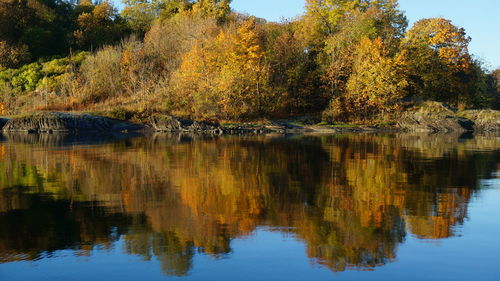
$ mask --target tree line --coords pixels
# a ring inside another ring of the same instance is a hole
[[[111,111],[121,116],[142,115],[158,112],[205,120],[246,120],[314,114],[329,122],[361,121],[389,119],[415,101],[432,100],[443,102],[460,109],[489,107],[496,108],[500,105],[499,90],[499,70],[488,72],[481,61],[470,54],[468,47],[470,40],[464,29],[443,18],[421,19],[409,28],[407,19],[396,0],[306,0],[304,15],[277,23],[232,11],[229,0],[123,0],[124,7],[120,12],[109,2],[42,0],[0,0],[0,102],[5,105],[6,113],[16,113],[34,109]]]

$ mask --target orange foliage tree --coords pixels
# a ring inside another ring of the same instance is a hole
[[[183,57],[182,64],[173,79],[174,90],[176,103],[185,109],[185,114],[198,119],[213,119],[217,118],[236,119],[255,117],[262,113],[268,98],[266,89],[268,69],[265,59],[265,54],[263,50],[254,20],[246,20],[235,30],[228,28],[223,30],[215,37],[198,43],[187,53]]]

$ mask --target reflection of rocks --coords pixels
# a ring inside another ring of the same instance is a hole
[[[3,128],[4,131],[12,131],[31,132],[35,133],[40,132],[68,132],[87,131],[108,132],[131,131],[144,129],[143,126],[111,119],[104,117],[87,114],[66,113],[54,112],[42,112],[22,117],[10,119]]]
[[[500,148],[500,138],[498,134],[492,133],[465,133],[451,132],[449,133],[436,135],[431,133],[411,133],[399,134],[398,137],[401,146],[413,153],[418,153],[418,157],[431,158],[441,158],[452,152],[457,150],[462,151],[487,150],[493,151]]]
[[[492,110],[469,110],[458,113],[462,116],[474,122],[474,131],[492,132],[496,132],[500,131],[500,111]]]
[[[426,102],[402,114],[397,123],[397,126],[407,131],[420,132],[458,132],[471,131],[473,128],[473,122],[464,118],[457,117],[453,111],[445,107],[443,104],[435,102]]]
[[[123,139],[127,139],[139,136],[141,134],[115,132],[113,133],[102,133],[97,136],[90,134],[82,134],[67,132],[61,132],[54,134],[29,134],[25,132],[15,132],[5,131],[0,133],[0,137],[5,139],[12,143],[35,144],[45,146],[60,146],[80,144],[104,144]]]

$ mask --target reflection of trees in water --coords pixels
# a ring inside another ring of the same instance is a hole
[[[78,255],[88,255],[94,247],[110,248],[115,241],[123,234],[132,221],[130,217],[116,213],[108,213],[103,207],[92,206],[87,202],[71,202],[67,200],[52,200],[42,195],[20,192],[24,188],[8,188],[0,191],[0,195],[4,203],[8,200],[15,203],[10,206],[15,209],[0,213],[0,224],[3,228],[0,232],[0,262],[6,262],[20,260],[35,260],[44,257],[50,257],[56,250],[69,249],[78,250]]]
[[[23,259],[36,259],[41,252],[67,248],[88,250],[95,244],[107,245],[122,234],[127,253],[139,255],[148,260],[154,257],[160,260],[164,271],[170,275],[184,276],[191,267],[193,254],[201,252],[217,257],[229,253],[231,239],[251,234],[260,225],[284,227],[306,243],[309,257],[335,271],[351,268],[366,269],[386,263],[395,258],[396,249],[408,231],[422,238],[437,239],[452,236],[454,226],[463,222],[471,195],[477,189],[478,179],[488,177],[496,168],[499,144],[496,138],[477,138],[458,142],[454,139],[413,136],[380,137],[365,135],[349,136],[301,137],[289,139],[256,137],[208,139],[190,142],[183,138],[175,140],[159,136],[121,141],[99,146],[77,146],[63,149],[42,147],[26,144],[0,143],[0,186],[3,190],[0,196],[0,211],[9,231],[0,231],[0,253],[13,252],[24,254]],[[39,217],[38,221],[61,226],[59,230],[35,231],[39,239],[53,239],[62,233],[65,225],[74,226],[65,243],[54,245],[40,242],[28,247],[22,245],[27,237],[17,233],[29,222],[12,220],[17,214],[37,211],[41,214],[51,214],[56,211],[62,215]],[[85,202],[98,202],[99,217],[89,211]],[[44,197],[29,194],[15,186],[28,186],[31,193],[46,193]],[[489,152],[477,153],[472,151],[488,147]],[[45,198],[36,205],[33,198]],[[72,205],[70,213],[65,206]],[[76,234],[88,236],[85,240]],[[4,262],[13,258],[4,256]]]

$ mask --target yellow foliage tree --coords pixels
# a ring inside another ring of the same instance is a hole
[[[198,0],[193,6],[193,12],[199,14],[204,17],[214,18],[221,22],[225,21],[231,10],[230,6],[231,0]]]
[[[347,111],[355,114],[355,116],[365,118],[371,118],[370,114],[389,112],[395,109],[397,101],[406,95],[405,89],[408,84],[400,61],[389,56],[386,48],[380,38],[373,40],[366,38],[361,41],[356,50],[353,67],[353,72],[350,77],[347,84],[347,90],[344,97]]]
[[[473,67],[474,63],[468,51],[468,46],[470,39],[466,34],[464,29],[453,25],[451,21],[443,18],[432,18],[418,21],[407,33],[405,38],[402,43],[401,52],[401,56],[405,59],[411,78],[411,90],[413,94],[422,98],[454,103],[457,106],[462,103],[467,102],[468,96],[472,94],[470,90],[473,83],[475,83]]]
[[[236,119],[255,117],[263,110],[267,97],[265,89],[268,73],[268,68],[264,60],[265,54],[262,48],[254,20],[247,20],[235,30],[227,29],[221,31],[217,37],[197,43],[183,58],[182,64],[174,77],[174,92],[177,96],[176,103],[181,105],[184,110],[184,114],[188,114],[198,119],[213,119],[217,118]]]

